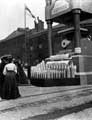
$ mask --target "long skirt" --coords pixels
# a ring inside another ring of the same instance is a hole
[[[2,99],[15,99],[19,97],[20,97],[19,89],[18,88],[16,80],[16,76],[15,72],[10,71],[6,73],[8,74],[5,75],[5,77],[2,90],[2,96],[1,94]]]

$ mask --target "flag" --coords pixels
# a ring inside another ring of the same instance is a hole
[[[33,18],[35,18],[35,17],[32,13],[30,9],[25,5],[25,10],[26,10],[30,13]]]

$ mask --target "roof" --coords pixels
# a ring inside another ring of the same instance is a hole
[[[18,29],[11,33],[9,36],[2,40],[0,42],[3,42],[14,38],[18,37],[22,35],[24,35],[25,29],[21,28],[18,28]],[[29,30],[28,27],[27,30]]]
[[[7,40],[12,39],[19,36],[24,34],[24,31],[22,30],[17,29],[17,30],[12,33],[7,37],[5,39]]]
[[[2,40],[0,40],[0,42],[3,42],[17,37],[24,35],[24,33],[25,29],[23,28],[18,28],[18,29],[11,33],[9,36]],[[31,29],[27,28],[30,33],[29,34],[31,33],[31,36],[28,37],[33,38],[35,36],[39,36],[43,34],[44,34],[44,31],[46,34],[47,30],[48,29],[45,29],[39,32],[35,32],[33,33],[32,34]],[[65,25],[63,24],[59,24],[55,26],[53,26],[53,31],[58,29],[59,28],[67,29]],[[92,19],[88,19],[88,20],[81,21],[80,23],[81,25],[84,24],[92,24]]]

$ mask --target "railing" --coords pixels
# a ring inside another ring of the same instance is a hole
[[[39,64],[38,65],[31,68],[31,76],[32,78],[41,79],[56,79],[71,78],[75,78],[76,70],[77,69],[76,65],[73,64],[73,61],[69,60],[63,60],[61,61],[49,61],[46,63],[43,61]]]

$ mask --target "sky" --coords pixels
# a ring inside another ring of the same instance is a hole
[[[45,22],[45,26],[46,25],[45,18],[45,0],[0,0],[0,40],[4,39],[5,38],[10,34],[16,30],[18,29],[16,28],[24,28],[24,4],[28,5],[27,6],[35,16],[35,17],[39,16],[39,18]],[[29,27],[31,30],[34,26],[34,19],[30,16],[27,14],[26,17],[26,27]]]

